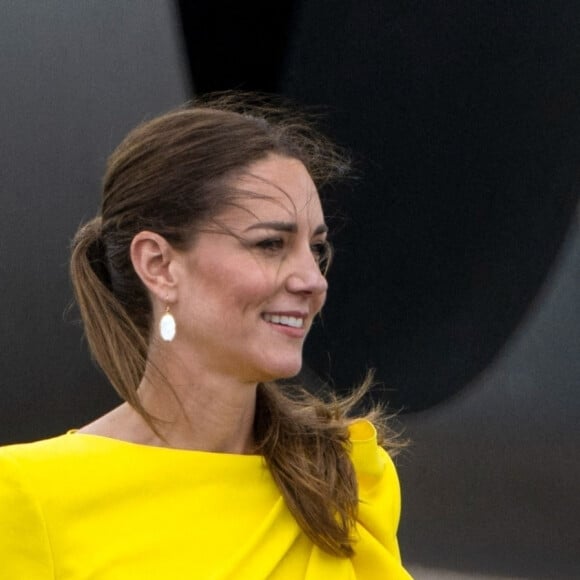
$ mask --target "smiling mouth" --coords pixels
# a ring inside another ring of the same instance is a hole
[[[304,318],[300,317],[288,316],[285,315],[267,314],[266,313],[262,315],[265,321],[277,325],[300,329],[304,327]]]

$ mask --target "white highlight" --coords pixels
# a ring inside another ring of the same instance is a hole
[[[159,329],[160,335],[163,340],[167,342],[171,342],[174,338],[176,333],[176,323],[174,318],[172,314],[167,312],[160,318]]]

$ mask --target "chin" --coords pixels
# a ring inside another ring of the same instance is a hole
[[[280,362],[276,365],[267,369],[263,369],[262,377],[257,382],[267,382],[282,379],[287,379],[297,376],[302,367],[302,361],[301,357],[299,361],[288,361],[287,364],[279,364]]]

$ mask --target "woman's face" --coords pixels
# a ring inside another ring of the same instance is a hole
[[[326,253],[326,228],[320,200],[315,185],[303,164],[297,160],[277,155],[270,156],[250,166],[243,176],[231,182],[234,187],[251,193],[239,200],[236,207],[229,206],[196,236],[193,246],[179,257],[180,275],[177,303],[171,307],[178,324],[177,340],[192,362],[207,371],[227,374],[248,382],[263,381],[296,375],[301,368],[303,343],[315,316],[322,307],[326,296],[327,282],[320,269],[319,263]]]

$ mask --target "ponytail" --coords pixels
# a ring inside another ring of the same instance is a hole
[[[101,217],[97,216],[79,229],[73,240],[70,272],[75,296],[83,322],[86,337],[93,357],[110,381],[120,396],[139,412],[148,423],[153,427],[151,418],[145,410],[137,394],[137,389],[145,371],[147,347],[146,338],[133,322],[122,305],[114,295],[111,288],[111,279],[107,265],[106,250],[101,234]]]
[[[331,394],[328,400],[324,400],[297,386],[286,387],[277,383],[260,384],[257,393],[255,428],[256,440],[276,483],[283,495],[287,506],[306,535],[323,550],[337,557],[350,557],[354,555],[353,536],[358,510],[358,487],[354,469],[347,452],[349,448],[349,425],[356,419],[367,419],[377,427],[378,443],[388,446],[391,456],[406,445],[386,423],[386,418],[381,408],[375,406],[365,415],[356,414],[356,408],[373,384],[373,373],[369,372],[361,385],[349,396],[341,398]]]

